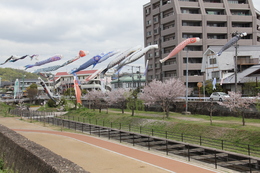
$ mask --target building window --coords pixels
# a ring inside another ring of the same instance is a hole
[[[151,36],[152,34],[151,30],[150,32],[149,30],[147,33],[147,36]]]
[[[217,64],[217,62],[216,58],[212,58],[209,60],[211,65],[213,64]]]
[[[168,60],[164,62],[164,65],[167,65],[176,64],[176,58],[170,58],[172,59],[168,59]]]
[[[207,26],[212,27],[226,27],[227,25],[227,23],[225,22],[214,22],[208,21],[207,24]]]
[[[172,40],[176,39],[175,38],[175,34],[169,34],[171,35],[164,36],[163,39],[164,42]]]
[[[159,56],[159,52],[155,52],[155,57],[158,57]]]
[[[206,13],[209,15],[225,15],[225,10],[216,10],[210,9],[206,9]]]
[[[212,74],[212,78],[220,79],[219,78],[219,71],[213,71]]]
[[[182,26],[202,26],[201,23],[201,21],[182,21]]]
[[[165,77],[176,77],[177,75],[177,74],[176,70],[172,70],[174,71],[165,71]]]
[[[202,63],[202,58],[195,58],[189,57],[188,60],[189,63]],[[187,58],[183,58],[183,63],[187,63]]]
[[[163,30],[171,28],[175,26],[175,23],[174,22],[170,22],[163,25]]]
[[[158,28],[157,28],[155,29],[154,30],[154,34],[158,34]]]
[[[188,70],[188,76],[201,76],[202,75],[200,70]],[[186,76],[186,70],[183,71],[184,76]]]
[[[197,37],[202,38],[202,34],[198,34],[188,33],[183,33],[182,36],[182,38],[190,38]]]
[[[227,34],[208,34],[207,37],[209,39],[226,39],[227,38]]]

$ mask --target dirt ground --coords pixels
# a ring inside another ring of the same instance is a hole
[[[86,170],[93,173],[104,173],[102,172],[111,173],[134,173],[164,173],[168,172],[189,173],[195,173],[199,172],[202,173],[225,172],[234,173],[231,171],[216,170],[212,168],[207,168],[201,165],[195,166],[195,164],[191,165],[184,162],[179,162],[173,163],[169,162],[170,166],[166,167],[156,165],[156,160],[152,163],[147,162],[140,159],[136,159],[130,155],[122,154],[118,152],[109,149],[105,149],[105,147],[99,147],[98,143],[96,145],[85,142],[80,141],[71,137],[68,137],[56,134],[47,134],[47,133],[24,131],[27,130],[39,130],[53,132],[57,131],[58,129],[55,130],[51,128],[47,127],[43,127],[42,125],[23,121],[18,118],[0,118],[0,124],[1,124],[11,129],[15,129],[19,133],[29,139],[49,149],[55,153],[63,157],[68,159],[82,167]],[[157,161],[159,162],[164,159],[161,155],[161,159]],[[95,139],[100,141],[98,142],[102,143],[101,139]],[[113,145],[114,142],[109,141],[109,143]],[[171,167],[175,167],[175,169],[167,169]],[[120,143],[115,145],[121,145]],[[187,168],[190,166],[190,170]],[[122,150],[126,150],[125,148]]]

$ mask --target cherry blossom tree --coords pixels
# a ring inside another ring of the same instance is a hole
[[[144,88],[143,93],[141,93],[139,98],[144,101],[145,104],[147,105],[156,104],[160,104],[165,113],[167,118],[169,117],[169,108],[170,104],[176,102],[177,98],[185,96],[186,88],[184,84],[180,79],[172,78],[168,80],[167,80],[164,82],[159,81],[155,80],[155,79],[146,86]]]
[[[245,125],[245,110],[249,108],[249,106],[257,102],[255,98],[250,98],[242,97],[241,93],[237,93],[230,91],[232,92],[228,92],[228,93],[230,97],[226,97],[224,101],[222,102],[218,102],[218,104],[226,107],[229,108],[230,111],[234,111],[238,113],[241,117],[242,115],[242,123],[244,127]]]
[[[127,103],[127,99],[129,98],[132,93],[132,91],[122,88],[117,88],[119,89],[115,89],[110,92],[107,93],[108,101],[109,99],[109,104],[115,104],[119,106],[122,111],[122,113],[124,113],[124,109],[125,109]]]
[[[93,108],[93,109],[98,108],[99,108],[99,112],[101,112],[102,105],[102,101],[104,101],[105,93],[99,90],[93,90],[89,92],[85,95],[85,97],[88,101],[92,102]]]

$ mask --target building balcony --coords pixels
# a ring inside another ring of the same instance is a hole
[[[169,15],[171,16],[168,16],[164,18],[161,19],[161,24],[169,23],[170,22],[174,21],[175,17],[174,15]]]
[[[221,45],[221,46],[225,45],[228,41],[228,39],[207,39],[206,42],[207,45]]]
[[[167,41],[161,43],[162,48],[168,47],[171,46],[176,45],[176,40],[174,39]]]
[[[224,3],[211,3],[205,2],[204,4],[204,8],[218,8],[216,9],[220,8],[224,8]]]
[[[228,16],[226,15],[206,15],[206,20],[209,21],[225,21],[226,22],[228,18]]]
[[[177,32],[177,31],[176,27],[172,27],[161,31],[161,36],[164,36],[169,35],[175,32]]]
[[[188,76],[188,83],[194,82],[192,83],[196,82],[200,82],[203,81],[203,77],[205,77],[203,75],[199,76],[195,76],[197,75],[193,76]],[[182,76],[182,77],[179,78],[184,82],[186,82],[186,76]]]
[[[213,33],[228,33],[228,28],[226,27],[213,27],[207,26],[206,28],[207,30],[207,34],[208,32]]]
[[[251,58],[253,59],[245,58],[238,58],[237,63],[239,65],[254,65],[259,64],[259,58]]]
[[[180,8],[181,7],[199,7],[199,2],[193,2],[183,1],[179,1]]]
[[[232,9],[240,9],[238,10],[243,9],[250,9],[249,4],[241,4],[229,3],[229,8]]]
[[[202,27],[198,26],[182,26],[181,29],[182,32],[187,32],[198,33],[202,33]]]
[[[181,19],[184,20],[202,20],[202,15],[200,14],[181,14]]]
[[[240,32],[253,33],[253,28],[251,27],[232,27],[232,31],[234,32],[239,31]]]
[[[160,10],[159,8],[155,8],[157,9],[152,9],[152,14],[159,14]]]
[[[161,12],[166,11],[172,9],[172,6],[170,5],[166,5],[166,4],[162,6],[161,7]]]
[[[232,15],[231,18],[232,21],[239,21],[243,22],[248,21],[248,22],[253,21],[253,16],[249,15],[248,16],[242,15]]]
[[[170,65],[166,65],[162,66],[162,71],[166,71],[177,70],[178,66],[177,68],[177,64],[172,64]]]

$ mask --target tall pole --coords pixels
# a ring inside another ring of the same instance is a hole
[[[24,85],[24,79],[26,76],[27,75],[23,75],[23,79],[22,92],[21,94],[23,98]]]
[[[235,94],[237,91],[237,53],[238,45],[236,41],[235,48],[235,58],[234,63],[235,61],[234,65],[234,69],[235,81]]]
[[[186,65],[186,104],[185,109],[186,107],[185,111],[187,114],[188,110],[188,49],[187,47],[187,51],[186,62],[187,60]]]

